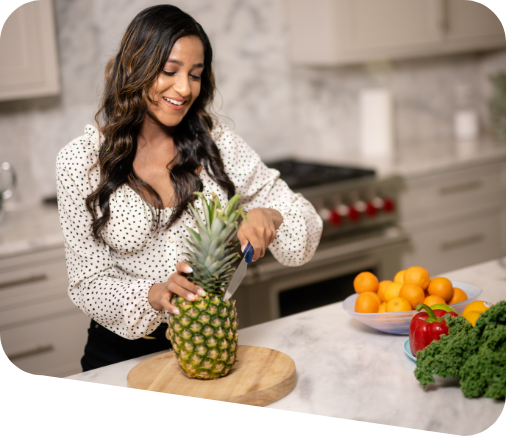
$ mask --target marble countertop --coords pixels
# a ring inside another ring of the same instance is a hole
[[[0,259],[2,258],[60,246],[63,250],[64,240],[60,226],[58,210],[55,205],[48,205],[40,204],[29,208],[25,207],[5,211],[0,226]]]
[[[506,155],[505,143],[502,144],[490,138],[481,138],[474,142],[467,143],[431,142],[426,144],[406,145],[391,156],[381,156],[371,157],[363,156],[357,152],[340,154],[334,157],[327,155],[321,163],[328,164],[357,166],[376,170],[377,177],[384,178],[397,175],[407,178],[422,177],[441,172],[467,168],[471,166],[496,162],[505,161]],[[320,160],[317,155],[314,160]]]
[[[289,395],[266,407],[275,409],[313,414],[453,434],[466,435],[479,433],[491,426],[501,414],[505,403],[487,398],[469,399],[463,395],[456,379],[438,379],[436,383],[426,390],[422,389],[413,374],[415,363],[404,354],[403,345],[407,337],[381,333],[362,324],[351,317],[344,310],[341,302],[240,330],[239,344],[266,347],[284,352],[293,358],[296,364],[298,379],[295,388]],[[450,279],[476,285],[483,289],[481,299],[495,303],[506,298],[505,258],[442,274]],[[138,363],[159,353],[150,355],[67,377],[69,379],[126,387],[128,372]]]

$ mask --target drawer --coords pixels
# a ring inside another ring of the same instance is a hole
[[[480,207],[500,202],[505,199],[505,161],[492,164],[484,165],[472,168],[450,171],[446,173],[406,180],[404,191],[400,194],[400,213],[403,224],[407,224],[413,221],[419,221],[429,218],[443,217],[468,211],[478,210]]]
[[[472,218],[458,222],[448,222],[432,229],[411,232],[411,239],[407,250],[403,252],[402,261],[403,269],[417,265],[426,268],[432,276],[478,263],[505,256],[505,215],[498,208],[493,214],[491,210],[483,216]]]
[[[68,296],[68,280],[65,260],[61,260],[43,265],[37,265],[2,273],[0,284],[0,329],[36,320],[44,319],[76,308]]]
[[[38,294],[43,290],[50,289],[63,282],[68,282],[68,275],[65,260],[60,260],[43,265],[32,265],[22,269],[10,271],[5,271],[0,274],[0,306],[4,300],[21,295],[28,295],[33,293]]]
[[[55,262],[65,260],[65,250],[63,246],[54,248],[36,251],[27,254],[17,255],[0,258],[0,284],[4,281],[1,277],[4,272],[11,272],[15,270],[23,269],[38,265],[44,265]]]
[[[80,311],[67,294],[67,288],[64,284],[60,289],[55,289],[55,294],[49,297],[47,296],[31,301],[29,301],[25,304],[19,304],[0,307],[0,329],[11,328],[29,323],[45,320],[56,316]]]
[[[81,372],[80,360],[84,352],[90,320],[84,313],[80,312],[65,316],[57,317],[38,323],[27,324],[16,328],[0,330],[0,337],[3,349],[13,364],[24,371],[32,374],[62,377]]]

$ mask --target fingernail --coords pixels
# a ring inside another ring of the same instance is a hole
[[[243,253],[246,248],[247,244],[243,244],[245,245],[241,246],[241,250]]]
[[[180,313],[179,309],[175,308],[174,310],[173,308],[173,314],[177,315],[181,314]]]
[[[200,289],[198,289],[197,292],[198,295],[202,297],[206,296],[206,294],[204,290]]]
[[[188,296],[188,300],[193,301],[195,300],[195,298],[194,294],[191,294]]]
[[[187,266],[186,270],[188,274],[189,272],[189,274],[193,272],[193,268],[192,267],[187,265]]]

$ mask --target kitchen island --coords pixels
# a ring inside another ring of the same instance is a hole
[[[432,431],[463,435],[477,434],[490,427],[502,413],[505,402],[488,398],[468,399],[462,393],[457,379],[439,379],[425,391],[414,377],[415,363],[404,354],[403,345],[407,337],[381,333],[357,321],[345,312],[341,302],[240,330],[239,344],[266,347],[284,352],[293,358],[296,364],[298,380],[294,389],[289,395],[265,407],[276,409]],[[472,284],[481,288],[483,292],[479,299],[495,303],[506,298],[505,258],[442,274],[450,279]],[[128,372],[140,362],[159,353],[150,355],[67,377],[69,379],[126,387]]]

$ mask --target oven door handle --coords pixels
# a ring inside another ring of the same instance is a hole
[[[305,269],[312,269],[316,267],[336,262],[338,258],[350,256],[358,256],[372,250],[399,244],[406,243],[409,239],[408,235],[397,227],[391,227],[383,231],[380,235],[341,245],[336,245],[318,250],[311,260],[302,266],[297,267],[299,272]],[[293,267],[284,266],[276,260],[272,262],[249,266],[244,282],[246,284],[251,284],[255,282],[268,279],[281,273],[290,274],[294,273]]]

